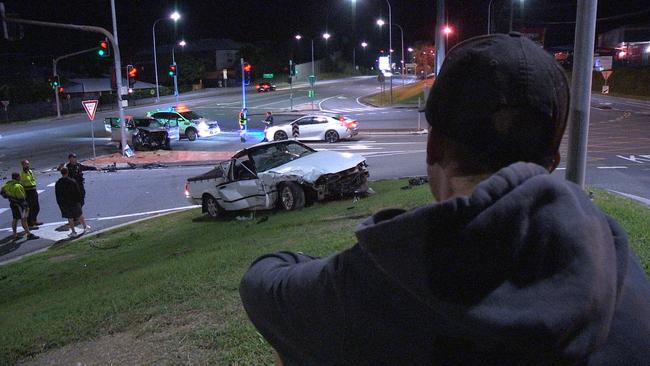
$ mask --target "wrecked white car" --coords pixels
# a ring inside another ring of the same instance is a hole
[[[365,193],[368,189],[368,170],[365,158],[357,154],[328,151],[317,151],[295,140],[286,140],[259,144],[238,152],[229,160],[221,162],[213,169],[201,175],[187,179],[185,187],[185,195],[191,203],[201,205],[204,212],[214,218],[226,211],[270,209],[277,207],[284,210],[291,210],[301,208],[307,203],[318,201],[328,198],[336,198]]]

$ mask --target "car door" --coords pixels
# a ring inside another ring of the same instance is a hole
[[[154,117],[167,129],[170,140],[175,141],[180,140],[180,133],[178,119],[176,115],[169,113],[170,114],[165,114],[158,118]]]
[[[217,187],[221,200],[220,204],[227,210],[244,210],[254,208],[262,208],[266,207],[267,198],[260,180],[256,175],[253,163],[247,155],[239,158],[231,160],[227,182]]]
[[[111,140],[116,142],[121,143],[121,124],[119,118],[110,118],[111,130]],[[132,119],[130,117],[126,117],[126,140],[128,144],[132,144],[132,136],[135,129]]]
[[[307,140],[314,139],[315,132],[313,122],[314,124],[314,117],[308,116],[309,117],[304,117],[295,122],[299,128],[299,134],[298,139],[303,140]]]
[[[313,118],[312,125],[311,125],[313,133],[313,139],[318,140],[323,140],[325,131],[329,128],[328,123],[329,122],[327,118],[323,116],[318,116]]]

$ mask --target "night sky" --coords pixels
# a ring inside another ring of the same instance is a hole
[[[347,48],[364,40],[370,43],[370,49],[387,46],[387,31],[380,32],[374,21],[380,16],[387,20],[388,10],[385,0],[357,0],[354,7],[351,0],[298,1],[292,0],[264,0],[192,1],[116,0],[120,48],[125,59],[144,47],[151,47],[152,39],[151,27],[155,19],[166,17],[176,8],[184,17],[176,26],[170,21],[161,21],[156,28],[157,41],[162,44],[183,38],[189,43],[192,39],[209,38],[228,38],[242,42],[268,41],[284,46],[279,48],[283,53],[296,46],[293,37],[296,33],[319,37],[325,29],[333,35],[328,44],[328,49]],[[8,13],[19,13],[23,18],[99,26],[111,29],[110,0],[9,0],[4,2]],[[515,27],[547,27],[547,47],[573,43],[576,1],[556,0],[525,0],[523,10],[518,4],[515,8]],[[0,41],[0,52],[25,52],[41,55],[45,58],[95,46],[101,37],[95,34],[33,27],[26,27],[24,40],[13,42]],[[435,21],[435,1],[390,0],[393,12],[393,21],[404,28],[407,46],[416,41],[432,41]],[[486,32],[488,0],[451,1],[447,0],[447,18],[456,32],[449,37],[449,43],[453,44],[463,39]],[[646,0],[600,0],[598,18],[612,18],[598,21],[598,31],[604,31],[623,24],[638,23],[650,19],[650,2]],[[493,0],[493,17],[501,31],[508,27],[509,0]],[[399,48],[399,29],[393,28],[393,48]]]

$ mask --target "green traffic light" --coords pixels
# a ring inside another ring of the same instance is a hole
[[[98,50],[98,55],[103,57],[105,55],[105,51],[103,49],[99,49],[101,50]]]

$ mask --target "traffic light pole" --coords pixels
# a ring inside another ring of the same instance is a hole
[[[93,52],[98,49],[96,47],[94,48],[88,49],[60,56],[54,59],[53,60],[53,75],[54,77],[58,76],[57,67],[58,62],[63,59],[71,57],[90,52]],[[57,87],[55,90],[55,96],[57,112],[57,119],[61,117],[61,109],[59,92]]]
[[[246,102],[245,83],[245,76],[244,63],[244,59],[240,57],[241,67],[242,89],[242,111],[246,111],[247,107],[246,106]],[[246,117],[247,112],[244,112]]]
[[[122,102],[121,89],[122,87],[121,70],[120,53],[117,41],[109,31],[101,27],[69,24],[65,24],[49,22],[31,20],[8,17],[4,17],[3,22],[22,24],[37,26],[59,28],[80,31],[99,33],[105,36],[114,48],[115,67],[117,88],[117,97],[119,116],[121,123],[121,138],[123,150],[123,155],[126,144],[125,116]],[[113,0],[111,0],[112,8],[114,8]]]

